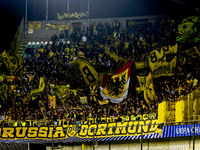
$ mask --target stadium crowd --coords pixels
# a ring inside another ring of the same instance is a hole
[[[169,101],[174,102],[179,100],[179,98],[184,96],[199,86],[198,80],[200,79],[200,68],[196,62],[191,62],[179,54],[174,77],[161,77],[154,80],[154,84],[157,97],[154,102],[151,103],[151,110],[145,101],[143,93],[137,93],[136,89],[139,85],[136,75],[138,75],[134,65],[132,65],[131,83],[130,84],[128,97],[122,103],[116,104],[110,103],[106,105],[101,105],[96,101],[90,101],[89,99],[87,104],[80,104],[80,95],[72,96],[65,101],[65,103],[61,103],[59,99],[52,90],[52,87],[59,85],[69,85],[70,89],[83,88],[81,95],[86,96],[88,95],[89,88],[82,75],[77,79],[71,78],[60,72],[54,62],[55,60],[62,61],[66,64],[74,60],[77,56],[77,51],[82,51],[93,67],[99,72],[104,72],[106,71],[115,72],[119,69],[113,60],[104,52],[107,48],[110,52],[124,58],[138,62],[140,61],[144,61],[145,58],[152,50],[159,49],[164,46],[176,44],[176,40],[177,26],[178,22],[171,23],[169,18],[157,18],[155,25],[152,25],[150,21],[141,23],[130,24],[127,29],[120,27],[120,23],[118,20],[114,20],[112,24],[99,22],[98,24],[93,23],[87,27],[74,27],[72,34],[70,36],[70,43],[64,42],[63,38],[64,38],[63,32],[59,35],[54,34],[52,37],[52,45],[49,41],[47,45],[41,44],[38,49],[30,45],[25,51],[26,57],[24,57],[24,65],[26,71],[22,78],[17,78],[10,84],[6,105],[1,111],[0,119],[3,120],[1,124],[3,126],[8,126],[8,120],[23,121],[28,120],[32,120],[34,126],[34,120],[47,119],[47,125],[53,124],[56,125],[57,119],[67,119],[71,125],[76,122],[76,116],[82,114],[82,120],[87,121],[87,118],[98,118],[100,123],[100,118],[107,117],[118,117],[118,122],[121,116],[125,117],[132,115],[136,117],[131,118],[135,120],[137,115],[149,114],[151,112],[157,113],[158,109],[158,104],[163,101]],[[40,77],[45,77],[45,89],[37,99],[33,101],[30,96],[26,96],[34,89],[38,89]],[[56,108],[53,110],[52,101],[48,101],[48,95],[56,96]],[[102,96],[98,95],[99,99]]]

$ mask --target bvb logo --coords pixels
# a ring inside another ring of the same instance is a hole
[[[70,125],[65,129],[67,129],[66,133],[67,131],[67,136],[70,137],[72,137],[76,135],[75,125]]]

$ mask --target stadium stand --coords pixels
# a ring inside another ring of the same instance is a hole
[[[74,27],[72,34],[70,35],[71,41],[63,43],[61,40],[57,39],[55,34],[52,37],[52,41],[39,42],[39,41],[24,43],[19,50],[25,48],[23,55],[23,67],[26,70],[21,78],[15,78],[9,86],[9,90],[6,103],[3,107],[1,117],[6,119],[1,119],[1,126],[24,126],[23,122],[26,122],[25,126],[30,126],[42,124],[51,125],[56,118],[63,123],[67,120],[67,124],[73,121],[80,109],[81,110],[83,123],[87,123],[90,119],[94,122],[100,122],[106,118],[114,121],[121,117],[123,121],[136,120],[140,120],[147,119],[147,114],[154,113],[154,119],[157,118],[158,104],[164,101],[168,101],[172,102],[177,101],[198,87],[199,73],[199,67],[197,63],[188,61],[180,55],[178,55],[174,76],[172,77],[162,77],[154,80],[156,95],[156,100],[149,104],[145,101],[143,93],[134,89],[140,85],[137,79],[138,72],[134,65],[132,67],[131,80],[128,97],[124,99],[122,103],[117,104],[111,103],[104,105],[100,105],[98,101],[90,100],[85,104],[81,104],[80,97],[87,96],[89,87],[79,71],[78,80],[65,75],[62,67],[76,59],[78,51],[82,51],[89,62],[98,72],[106,72],[114,73],[119,69],[116,63],[105,51],[108,50],[113,54],[136,62],[144,62],[150,52],[156,49],[159,51],[164,46],[176,44],[177,22],[171,23],[171,18],[158,18],[154,27],[150,22],[130,24],[128,29],[123,29],[115,25],[121,23],[114,20],[112,25],[99,23],[97,25],[93,23],[84,31],[79,27]],[[72,95],[62,103],[59,98],[52,89],[56,86],[64,86],[69,86],[69,89],[75,89],[82,88],[81,94]],[[41,76],[44,77],[45,86],[44,90],[34,101],[29,94],[34,89],[38,89]],[[96,99],[101,99],[99,92]],[[62,66],[57,63],[62,61]],[[90,118],[96,118],[94,121]]]

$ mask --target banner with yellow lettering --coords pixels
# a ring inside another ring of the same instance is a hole
[[[81,72],[86,83],[91,86],[99,86],[99,76],[95,69],[94,68],[87,60],[82,52],[79,52],[78,54],[77,61],[79,65],[79,68]]]
[[[146,121],[142,120],[143,121],[136,120],[138,121],[134,121],[114,122],[109,123],[89,124],[91,123],[85,124],[80,124],[78,132],[76,132],[76,126],[75,124],[71,124],[54,126],[40,126],[18,127],[2,127],[0,128],[1,132],[0,136],[1,140],[23,140],[28,139],[32,141],[37,140],[37,142],[47,140],[46,142],[51,141],[53,136],[53,138],[57,141],[58,140],[65,139],[65,141],[69,142],[79,142],[83,139],[80,138],[90,138],[92,139],[94,135],[97,138],[105,138],[114,137],[121,136],[119,137],[125,136],[130,138],[131,136],[135,139],[139,139],[141,135],[141,131],[143,135],[149,135],[145,137],[153,138],[153,137],[157,138],[161,136],[160,133],[162,133],[162,126],[160,130],[160,128],[158,124],[158,120],[151,120],[147,119]],[[92,128],[96,129],[93,136]],[[74,138],[74,137],[78,137],[79,138]],[[43,140],[38,140],[38,139],[42,139]],[[142,127],[141,129],[141,125],[143,125]],[[51,131],[54,130],[54,132]]]
[[[61,101],[63,103],[64,103],[66,99],[70,96],[70,89],[68,88],[64,85],[62,86],[55,86],[53,89],[53,90],[58,97]]]
[[[29,21],[29,29],[41,29],[41,21]]]
[[[173,46],[169,46],[163,47],[161,48],[160,52],[157,50],[153,50],[155,51],[150,52],[149,59],[149,66],[152,72],[153,78],[156,78],[162,76],[174,76],[174,73],[176,65],[177,55],[176,57],[177,49],[177,44]]]
[[[150,106],[152,101],[154,101],[156,97],[155,91],[154,88],[153,80],[151,72],[150,72],[146,79],[146,81],[144,91],[144,99],[146,102],[148,106]]]
[[[45,88],[45,84],[44,77],[40,77],[39,88],[37,89],[32,90],[30,94],[32,98],[32,100],[35,100],[41,93],[44,89]]]
[[[101,85],[100,89],[100,93],[103,98],[103,100],[109,100],[113,103],[119,103],[123,101],[125,97],[126,98],[127,98],[129,86],[131,74],[132,61],[129,62],[115,73],[113,76],[107,76],[107,78],[104,78],[104,79]]]
[[[46,30],[65,30],[65,24],[63,23],[46,23]]]
[[[63,13],[63,15],[62,15],[58,13],[57,12],[58,20],[71,19],[86,19],[88,17],[88,13],[86,12],[75,12],[73,13]]]

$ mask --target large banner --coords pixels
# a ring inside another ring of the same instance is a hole
[[[46,30],[65,30],[65,28],[66,24],[62,23],[46,23]]]
[[[109,77],[111,78],[104,78],[104,79],[101,85],[100,89],[100,93],[103,98],[103,100],[107,100],[108,99],[113,103],[118,103],[122,102],[124,98],[127,98],[129,86],[131,73],[132,61],[131,61],[128,63],[120,69],[112,76]]]
[[[86,83],[91,86],[98,86],[99,84],[99,76],[95,69],[91,65],[87,60],[82,52],[79,52],[78,54],[77,61],[79,65],[79,68],[83,76],[83,79],[84,77]]]
[[[78,128],[78,132],[75,131],[76,128],[76,124],[57,126],[52,126],[30,127],[4,127],[0,128],[1,132],[0,136],[1,140],[5,140],[24,139],[37,139],[48,140],[52,140],[52,130],[58,130],[53,132],[53,136],[54,140],[64,139],[67,140],[67,138],[73,137],[86,138],[93,138],[94,135],[96,139],[97,138],[108,137],[125,136],[137,136],[141,135],[141,126],[138,125],[143,125],[142,128],[142,133],[143,135],[148,134],[161,133],[162,131],[163,130],[158,128],[158,120],[146,120],[144,121],[135,121],[115,122],[111,123],[89,124],[81,124]],[[93,132],[92,128],[94,128],[94,134],[93,136]],[[106,128],[108,127],[113,127],[111,128]]]
[[[79,12],[67,13],[63,13],[61,14],[57,13],[57,19],[60,20],[64,20],[71,19],[69,20],[76,19],[87,19],[89,15],[88,11],[86,12]]]
[[[152,72],[153,78],[156,78],[162,76],[174,76],[174,73],[176,65],[177,55],[176,57],[177,49],[177,44],[173,46],[162,47],[160,51],[160,52],[157,50],[153,50],[155,51],[150,52],[149,59],[149,66]]]

